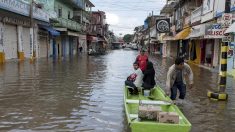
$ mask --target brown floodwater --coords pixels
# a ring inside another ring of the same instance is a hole
[[[108,132],[124,132],[128,131],[128,126],[126,121],[123,103],[123,91],[124,81],[132,70],[132,64],[138,52],[129,50],[115,50],[104,56],[92,56],[80,55],[76,57],[64,58],[59,60],[47,59],[39,59],[33,65],[27,61],[20,63],[16,61],[10,61],[3,65],[0,65],[0,131],[67,131],[71,131]],[[211,90],[216,89],[218,76],[214,73],[196,66],[192,66],[195,76],[195,84],[194,89],[188,90],[185,104],[180,108],[185,115],[193,125],[192,132],[230,132],[235,131],[235,91],[233,79],[228,78],[228,86],[229,100],[226,102],[216,102],[208,99],[206,95],[207,90]],[[150,59],[154,62],[157,76],[156,79],[158,84],[164,89],[165,83],[167,69],[174,62],[170,59],[163,59],[157,56],[151,56]]]

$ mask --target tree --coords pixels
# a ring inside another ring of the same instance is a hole
[[[133,39],[133,35],[129,34],[125,34],[127,35],[124,35],[123,39],[125,43],[128,43],[132,41]]]

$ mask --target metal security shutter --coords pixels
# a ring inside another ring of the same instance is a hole
[[[39,55],[40,58],[45,57],[47,57],[48,52],[47,49],[47,37],[41,37],[40,35],[39,40],[39,52],[40,50]]]
[[[26,58],[30,58],[30,29],[28,28],[23,28],[22,38],[23,40],[23,44],[22,42],[24,54]]]
[[[5,58],[8,59],[14,59],[18,58],[17,53],[17,30],[16,26],[10,25],[5,25],[4,40],[4,46]]]

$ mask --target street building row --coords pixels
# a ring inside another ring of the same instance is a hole
[[[109,31],[105,12],[101,11],[92,11],[94,4],[87,0],[1,0],[0,3],[0,63],[13,59],[21,60],[48,57],[56,57],[56,58],[74,55],[80,52],[87,52],[90,50],[105,52],[106,49],[111,41],[112,32]]]
[[[139,26],[135,28],[135,36],[133,41],[147,48],[151,54],[160,54],[164,57],[170,57],[174,58],[179,57],[183,57],[187,61],[205,68],[213,70],[219,72],[220,68],[221,48],[223,42],[229,42],[228,55],[228,69],[229,73],[234,73],[235,66],[234,59],[235,61],[234,52],[234,43],[235,22],[234,24],[235,16],[235,0],[231,0],[230,13],[225,14],[225,0],[194,0],[196,1],[188,0],[176,0],[172,1],[167,1],[166,5],[161,9],[160,15],[156,15],[150,14],[144,22],[144,25]]]

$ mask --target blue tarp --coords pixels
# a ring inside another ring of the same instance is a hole
[[[44,29],[48,31],[52,36],[60,36],[60,32],[59,32],[51,27],[49,26],[43,25],[39,25],[39,27]]]

